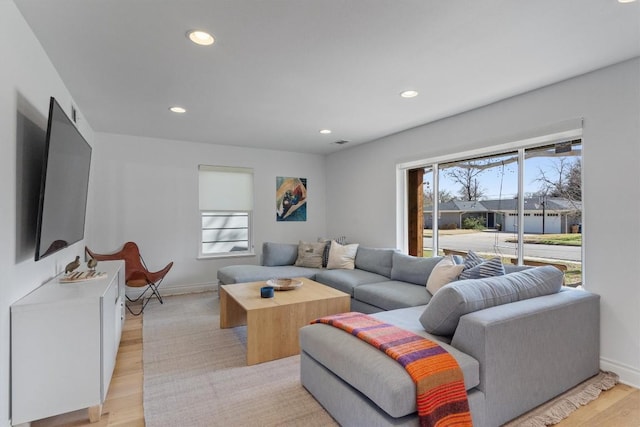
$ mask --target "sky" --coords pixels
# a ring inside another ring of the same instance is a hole
[[[513,162],[487,169],[477,176],[482,190],[484,199],[498,199],[513,198],[517,195],[518,189],[518,167],[517,162]],[[533,193],[540,190],[541,183],[536,181],[539,176],[539,172],[541,169],[547,173],[549,177],[557,177],[556,167],[555,166],[558,162],[558,158],[546,157],[533,157],[525,160],[525,165],[524,190],[525,194],[529,193]],[[446,190],[457,197],[461,185],[452,179],[445,173],[440,173],[440,190]],[[425,173],[425,190],[426,192],[428,182],[431,188],[433,184],[433,178],[431,173]],[[501,158],[510,158],[512,155],[498,157]]]

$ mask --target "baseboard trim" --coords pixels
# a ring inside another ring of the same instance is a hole
[[[218,284],[217,283],[203,283],[186,285],[174,286],[168,286],[163,289],[163,295],[177,295],[191,293],[197,293],[211,291],[217,291]]]
[[[161,285],[159,289],[162,296],[178,295],[192,293],[197,293],[211,291],[217,292],[218,285],[217,281],[214,283],[199,283],[184,285]],[[144,288],[135,288],[127,287],[127,295],[132,299],[138,296]],[[150,293],[146,294],[150,296]]]
[[[621,384],[622,383],[636,388],[640,388],[640,370],[625,364],[602,357],[600,359],[600,368],[605,371],[610,371],[614,372],[619,375]]]

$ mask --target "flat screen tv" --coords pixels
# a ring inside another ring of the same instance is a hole
[[[52,96],[50,102],[40,190],[36,238],[35,259],[37,261],[83,239],[92,148]]]

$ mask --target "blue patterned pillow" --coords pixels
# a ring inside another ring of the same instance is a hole
[[[476,253],[471,250],[470,249],[464,259],[464,266],[463,271],[477,266],[485,262],[485,259],[477,255]]]
[[[317,242],[324,242],[326,246],[325,246],[322,257],[322,267],[326,269],[328,262],[330,249],[331,245],[331,241],[334,240],[341,245],[346,245],[346,236],[342,236],[333,239],[329,239],[318,237]]]
[[[459,277],[459,280],[472,279],[479,279],[489,277],[505,275],[505,270],[501,260],[498,256],[493,258],[482,262],[473,267],[463,270]]]

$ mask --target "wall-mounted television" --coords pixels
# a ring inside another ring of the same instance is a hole
[[[51,96],[50,103],[43,162],[38,211],[35,256],[36,261],[83,239],[84,235],[85,220],[91,158],[91,147],[55,99]]]

